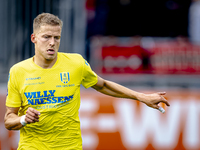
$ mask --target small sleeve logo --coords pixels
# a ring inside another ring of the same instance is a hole
[[[9,72],[8,79],[8,83],[10,79],[10,74]]]
[[[89,65],[89,64],[85,59],[85,63],[88,67]]]

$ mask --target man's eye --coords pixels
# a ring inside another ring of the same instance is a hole
[[[46,39],[48,39],[50,37],[48,36],[42,36]]]
[[[61,38],[59,37],[55,37],[56,40],[59,40]]]

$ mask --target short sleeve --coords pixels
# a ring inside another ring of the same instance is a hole
[[[16,77],[18,77],[17,74],[13,68],[11,68],[9,74],[7,87],[8,89],[6,90],[8,90],[6,101],[6,106],[11,107],[20,107],[21,105],[21,96],[18,89],[17,84]]]
[[[85,60],[84,61],[83,69],[82,80],[82,85],[86,88],[88,88],[94,85],[98,82],[97,74],[92,70],[89,63]]]

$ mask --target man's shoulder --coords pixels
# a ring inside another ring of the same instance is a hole
[[[33,58],[29,58],[27,59],[26,59],[15,64],[11,67],[11,70],[20,70],[23,71],[20,69],[30,68],[32,67],[30,67],[32,59]]]
[[[62,58],[63,59],[67,60],[71,62],[76,62],[77,63],[84,62],[84,58],[82,57],[83,56],[77,53],[59,53],[59,54]]]
[[[82,55],[81,55],[77,53],[67,53],[59,52],[59,56],[60,55],[63,57],[70,59],[74,59],[79,58],[83,59]]]

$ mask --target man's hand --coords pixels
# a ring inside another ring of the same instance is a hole
[[[30,107],[29,107],[27,111],[26,112],[25,122],[28,124],[32,123],[39,122],[39,118],[40,112]]]
[[[20,116],[18,116],[18,112],[20,108],[21,107],[6,107],[6,111],[4,119],[5,127],[9,130],[18,130],[20,129],[27,124],[34,123],[39,121],[39,118],[40,112],[30,107],[28,109],[26,112],[26,115],[18,117]]]
[[[157,109],[161,111],[163,111],[160,109],[162,109],[158,104],[162,102],[163,103],[167,105],[168,106],[170,106],[169,102],[163,97],[166,93],[167,92],[159,92],[157,93],[149,94],[145,94],[141,99],[140,101],[146,104],[146,105],[155,109]]]

